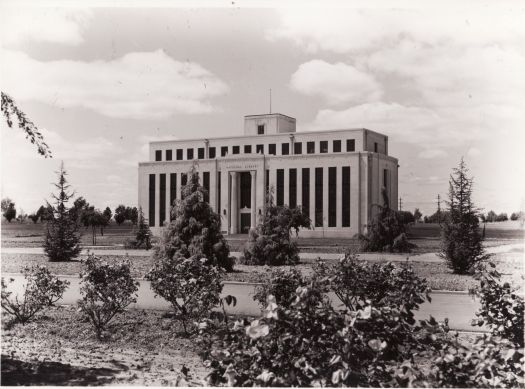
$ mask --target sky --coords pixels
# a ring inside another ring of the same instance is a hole
[[[297,131],[306,131],[364,127],[389,135],[389,154],[399,159],[399,193],[405,210],[418,207],[426,216],[436,211],[436,197],[447,198],[449,174],[463,156],[474,179],[474,203],[485,210],[511,213],[525,208],[525,76],[525,6],[519,2],[454,2],[432,7],[428,3],[384,2],[353,3],[352,7],[326,2],[294,3],[272,2],[261,3],[234,1],[208,3],[158,3],[134,2],[132,7],[108,7],[92,2],[47,3],[0,2],[0,90],[9,94],[40,129],[54,156],[45,160],[19,130],[1,122],[1,192],[15,201],[17,208],[31,214],[49,198],[61,160],[65,165],[72,190],[98,208],[138,204],[138,162],[148,160],[148,141],[243,134],[243,115],[269,112],[269,89],[272,89],[272,110],[297,118]]]

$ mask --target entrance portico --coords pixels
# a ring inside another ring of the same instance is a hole
[[[249,229],[255,228],[257,223],[256,217],[257,213],[256,193],[257,189],[257,170],[244,171],[229,171],[230,180],[229,193],[230,202],[229,203],[229,214],[230,216],[228,225],[230,234],[248,233]]]

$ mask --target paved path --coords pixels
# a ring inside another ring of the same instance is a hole
[[[471,327],[470,322],[474,317],[480,303],[464,293],[454,293],[450,292],[444,293],[435,292],[431,295],[433,303],[424,303],[416,313],[416,319],[428,319],[430,314],[440,322],[448,317],[450,327],[456,330],[469,331],[480,331],[480,327]],[[255,284],[224,282],[223,295],[231,294],[237,298],[237,305],[233,307],[227,307],[227,311],[232,314],[244,314],[256,316],[261,312],[257,304],[253,299]],[[155,297],[148,281],[140,280],[137,303],[131,307],[141,309],[147,309],[170,310],[170,305],[163,298]],[[75,304],[80,297],[79,288],[79,278],[72,276],[59,277],[68,280],[71,284],[64,294],[63,298],[58,304]],[[14,284],[10,284],[9,289],[18,294],[24,290],[24,278],[19,274],[2,274],[7,278],[15,278]],[[334,295],[330,295],[335,304],[337,299]]]
[[[379,261],[383,260],[390,261],[396,261],[400,262],[405,261],[408,257],[410,261],[423,262],[443,262],[443,260],[434,253],[428,253],[415,255],[405,254],[377,253],[362,253],[358,255],[362,259],[372,261]],[[152,250],[104,249],[89,248],[82,251],[82,254],[92,253],[100,256],[105,255],[126,256],[124,255],[135,256],[148,256],[152,254]],[[487,248],[485,252],[493,254],[509,252],[513,251],[524,250],[524,243],[516,243],[514,244],[496,246]],[[339,259],[342,254],[338,253],[300,253],[301,260],[313,260],[320,258],[328,260]],[[39,247],[27,248],[2,248],[1,252],[7,254],[44,254],[43,249]],[[231,252],[231,255],[238,258],[243,254],[240,252]]]

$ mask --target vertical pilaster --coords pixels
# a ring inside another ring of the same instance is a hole
[[[337,165],[336,170],[336,223],[336,227],[338,228],[342,228],[342,167]]]
[[[256,171],[250,171],[251,177],[251,228],[255,228],[256,226],[256,187],[257,189],[256,180]]]
[[[238,209],[239,211],[238,204],[238,172],[231,172],[231,202],[231,234],[238,234]]]
[[[211,207],[215,212],[220,213],[220,206],[217,205],[217,173],[215,169],[211,169],[209,173],[210,174],[209,193],[209,202]]]
[[[329,194],[328,187],[329,170],[327,167],[323,167],[323,225],[325,228],[328,227],[328,214],[329,210],[328,205],[328,192]]]

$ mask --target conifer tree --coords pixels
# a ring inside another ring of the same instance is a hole
[[[479,227],[478,210],[474,205],[471,198],[472,194],[473,180],[467,176],[468,170],[462,157],[458,167],[453,169],[453,173],[450,177],[449,184],[449,199],[447,203],[450,217],[444,224],[442,232],[442,247],[440,256],[446,260],[449,267],[457,274],[465,274],[472,271],[475,265],[489,257],[484,252],[482,244],[482,237]]]
[[[58,183],[54,184],[58,191],[58,194],[51,194],[55,204],[54,206],[47,204],[51,207],[52,212],[47,223],[46,237],[43,246],[46,253],[50,261],[68,261],[78,256],[81,250],[79,245],[80,239],[78,222],[67,207],[67,203],[72,198],[72,193],[68,192],[70,185],[67,184],[66,173],[62,162],[58,174]]]
[[[210,264],[219,266],[230,272],[233,268],[234,259],[229,257],[229,249],[226,241],[221,232],[220,221],[220,215],[212,210],[209,203],[205,201],[207,191],[199,184],[199,176],[194,165],[188,174],[188,182],[182,189],[182,199],[177,201],[172,209],[171,222],[167,227],[155,254],[156,259],[167,258],[172,259],[176,253],[183,258],[188,258],[201,253],[209,260]]]
[[[137,228],[135,238],[127,240],[125,245],[127,248],[140,249],[144,249],[148,250],[152,247],[151,240],[152,233],[146,220],[144,217],[143,212],[141,207],[139,207],[138,212],[138,217]]]

